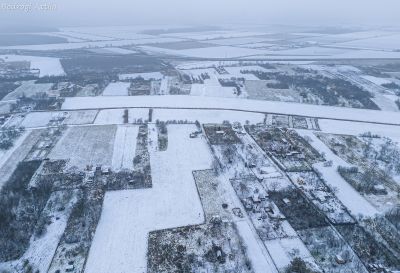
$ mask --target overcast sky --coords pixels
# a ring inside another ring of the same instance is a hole
[[[0,0],[0,25],[47,25],[58,26],[101,25],[128,25],[191,24],[204,25],[227,24],[267,24],[312,25],[345,25],[349,24],[362,25],[400,25],[399,13],[400,9],[400,0],[113,0],[109,1],[99,0]],[[5,10],[4,4],[16,4],[37,4],[48,3],[56,5],[56,11],[39,11],[35,10],[30,12]]]

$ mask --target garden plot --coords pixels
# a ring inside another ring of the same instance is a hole
[[[400,202],[397,196],[400,186],[393,180],[393,176],[397,176],[396,166],[400,166],[399,160],[395,153],[399,153],[397,146],[389,140],[375,139],[370,136],[364,138],[365,142],[355,136],[341,135],[333,135],[320,133],[316,135],[336,154],[344,160],[356,166],[356,168],[340,167],[338,170],[341,176],[374,205],[378,210],[383,212],[396,206]],[[380,140],[382,144],[378,144]]]
[[[374,236],[376,240],[381,241],[386,241],[388,250],[389,248],[393,252],[397,253],[398,257],[400,256],[400,236],[399,221],[390,217],[391,216],[386,215],[386,217],[390,219],[390,221],[383,216],[372,218],[367,218],[361,221],[360,224],[365,230]]]
[[[148,267],[148,272],[153,273],[186,272],[229,272],[233,271],[238,272],[253,272],[250,260],[247,256],[247,252],[242,240],[243,240],[239,235],[234,223],[215,223],[206,225],[151,232],[149,236]]]
[[[47,83],[35,84],[34,81],[27,81],[29,82],[25,82],[20,86],[10,93],[8,94],[2,99],[3,101],[16,100],[19,98],[24,96],[30,98],[40,94],[48,94],[53,85],[52,83]]]
[[[224,197],[227,195],[227,190],[222,187],[220,182],[216,174],[213,170],[202,170],[198,171],[193,171],[193,174],[200,197],[202,205],[205,215],[206,222],[208,223],[216,217],[220,218],[224,221],[230,221],[235,217],[232,211],[235,207],[233,203],[226,201]],[[237,211],[241,210],[239,207]]]
[[[219,124],[204,124],[203,126],[205,133],[207,136],[209,140],[212,145],[233,144],[238,144],[240,143],[240,139],[238,138],[236,134],[233,130],[231,125]]]
[[[350,216],[346,209],[341,203],[335,196],[333,192],[328,188],[315,172],[308,172],[296,173],[292,172],[288,174],[292,181],[306,196],[309,200],[325,214],[331,223],[336,224],[345,224],[354,223],[354,219]]]
[[[291,261],[296,258],[299,258],[303,260],[309,268],[311,268],[316,272],[321,272],[317,266],[310,252],[303,243],[298,236],[290,238],[284,238],[269,240],[265,241],[265,244],[271,256],[274,261],[276,266],[279,270],[279,272],[285,272],[286,267],[290,265]]]
[[[223,123],[223,121],[238,122],[242,124],[249,123],[255,124],[262,123],[264,118],[264,114],[252,113],[239,112],[235,111],[223,110],[204,110],[172,109],[154,109],[153,117],[153,121],[157,120],[166,122],[179,121],[195,122],[196,120],[202,123]]]
[[[271,192],[269,197],[273,200],[280,210],[283,213],[290,224],[295,230],[301,230],[309,228],[322,227],[328,226],[327,222],[324,215],[318,211],[315,207],[306,200],[298,190],[294,189],[287,189],[277,192]]]
[[[261,125],[255,126],[254,124],[249,126],[245,126],[246,130],[261,148],[280,168],[286,171],[292,171],[296,172],[301,171],[310,171],[312,163],[318,162],[323,160],[320,154],[301,137],[294,131],[281,128],[271,128]]]
[[[168,125],[169,138],[168,151],[156,152],[157,142],[157,133],[154,125],[150,127],[150,150],[152,170],[153,188],[147,189],[106,192],[101,219],[96,231],[85,270],[86,273],[92,273],[113,272],[117,273],[128,272],[147,272],[147,239],[149,231],[199,224],[204,221],[203,211],[192,175],[193,170],[210,168],[212,158],[204,139],[197,138],[193,139],[189,138],[189,134],[197,128],[192,125]]]
[[[379,212],[346,181],[343,178],[337,171],[338,166],[342,166],[349,167],[350,165],[331,151],[321,140],[317,138],[312,131],[298,130],[299,134],[308,139],[310,144],[321,153],[324,153],[326,160],[332,162],[332,166],[324,166],[324,163],[318,163],[313,166],[321,173],[323,178],[330,187],[337,189],[335,194],[338,198],[347,208],[353,216],[359,215],[372,216]]]
[[[255,177],[250,177],[246,178],[241,178],[231,179],[230,181],[245,209],[259,236],[263,242],[273,239],[297,236],[296,233],[290,225],[283,214],[279,210],[277,206],[268,198],[268,194],[264,189],[261,184],[257,181]]]
[[[319,228],[307,229],[299,231],[300,236],[313,255],[315,260],[320,267],[332,273],[349,272],[366,273],[368,272],[363,264],[358,257],[353,251],[352,249],[340,235],[331,227]]]
[[[358,225],[343,225],[341,226],[336,226],[336,228],[347,243],[349,244],[360,259],[367,267],[372,273],[373,265],[379,264],[386,268],[397,270],[400,266],[400,260],[398,256],[396,257],[386,246],[384,241],[374,239],[374,237]]]
[[[85,110],[83,111],[72,111],[68,113],[68,115],[64,121],[64,124],[69,125],[74,125],[91,124],[93,123],[98,113],[98,111],[96,110]]]
[[[105,88],[102,94],[104,96],[127,96],[128,94],[128,88],[130,87],[130,83],[128,82],[112,82]]]
[[[115,136],[114,144],[114,148],[112,158],[112,162],[111,166],[113,170],[133,170],[133,160],[135,155],[136,145],[136,140],[138,132],[138,126],[118,126]]]
[[[24,160],[32,148],[39,140],[44,130],[33,130],[31,131],[27,130],[21,138],[17,142],[15,145],[15,149],[11,149],[9,153],[6,154],[9,156],[5,156],[0,159],[0,185],[3,185],[10,177],[15,169],[16,169],[19,162]]]
[[[98,166],[111,166],[111,162],[112,156],[114,139],[117,127],[115,126],[88,126],[84,127],[72,127],[68,128],[51,152],[49,157],[56,160],[69,159],[68,163],[68,167],[74,167],[80,169],[84,169],[87,165]]]

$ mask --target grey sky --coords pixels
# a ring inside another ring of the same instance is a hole
[[[65,26],[92,25],[125,25],[144,24],[148,25],[157,24],[198,24],[202,25],[225,24],[240,24],[244,23],[259,24],[285,24],[308,25],[345,25],[349,24],[364,25],[400,25],[399,13],[400,9],[400,0],[394,0],[113,0],[109,1],[99,0],[0,0],[0,4],[25,4],[34,3],[39,4],[46,3],[55,4],[57,7],[56,11],[35,11],[31,12],[11,11],[0,10],[0,24],[5,25],[42,25]]]

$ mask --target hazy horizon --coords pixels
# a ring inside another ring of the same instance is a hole
[[[171,0],[167,1],[154,0],[140,1],[117,0],[110,2],[100,2],[93,0],[88,0],[83,3],[77,0],[53,0],[46,2],[39,0],[32,0],[25,2],[13,0],[7,0],[0,6],[0,24],[4,26],[44,26],[49,27],[127,25],[233,25],[246,24],[312,26],[345,26],[349,25],[376,26],[400,26],[400,21],[397,14],[400,9],[400,2],[393,0],[380,1],[370,0],[354,0],[350,3],[343,0],[328,0],[324,1],[316,0],[307,0],[303,1],[285,0],[281,1],[261,0],[237,1],[220,0],[217,4],[212,0],[194,1]],[[15,10],[7,10],[15,4],[31,5],[31,11]],[[40,11],[36,9],[42,4],[50,4],[50,8],[55,10]]]

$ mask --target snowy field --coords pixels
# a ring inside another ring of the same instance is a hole
[[[164,76],[159,72],[150,72],[148,73],[141,73],[123,74],[119,75],[119,79],[122,80],[126,80],[133,79],[142,78],[145,80],[161,80]]]
[[[0,59],[4,59],[6,62],[11,61],[26,61],[30,62],[30,68],[33,69],[39,69],[40,71],[40,77],[49,76],[61,76],[65,75],[65,73],[59,59],[58,58],[42,57],[33,56],[17,55],[0,55]]]
[[[224,87],[222,86],[218,83],[214,83],[206,82],[208,83],[200,84],[192,84],[191,91],[190,89],[190,94],[193,96],[198,96],[215,97],[219,97],[234,98],[238,96],[235,94],[236,88],[232,87]]]
[[[111,83],[107,86],[103,92],[102,96],[127,96],[128,94],[128,88],[130,87],[130,83],[126,82],[114,82],[116,83]]]
[[[87,110],[85,111],[72,111],[68,113],[68,115],[64,121],[64,124],[68,125],[72,125],[89,124],[93,123],[98,113],[98,111],[96,110]]]
[[[285,238],[270,240],[265,243],[268,250],[278,269],[282,272],[284,272],[284,270],[290,263],[294,257],[294,256],[299,257],[306,261],[314,261],[310,253],[306,247],[300,239],[297,236],[293,238]],[[297,255],[292,255],[297,252]]]
[[[28,113],[20,125],[26,128],[44,127],[47,126],[51,119],[57,116],[58,115],[57,113],[47,112],[31,112],[33,113]]]
[[[30,50],[34,51],[53,50],[57,51],[58,50],[86,49],[117,47],[121,47],[133,45],[139,45],[159,43],[176,42],[182,41],[182,39],[173,38],[169,38],[155,37],[156,38],[138,39],[128,39],[114,40],[98,41],[84,42],[66,43],[52,44],[30,45],[10,46],[6,46],[0,47],[0,49],[9,50]]]
[[[149,53],[158,53],[172,55],[200,58],[212,58],[210,59],[217,58],[215,59],[222,58],[232,58],[252,56],[256,55],[260,55],[264,53],[264,51],[256,49],[244,48],[228,46],[221,46],[201,48],[190,49],[180,50],[176,50],[161,48],[150,46],[141,46],[140,48],[145,51]]]
[[[99,125],[106,125],[119,124],[123,124],[124,122],[123,116],[124,114],[124,110],[122,109],[109,109],[105,110],[100,110],[94,122],[94,124]]]
[[[106,166],[110,167],[114,145],[114,140],[117,128],[114,126],[82,126],[78,127],[69,127],[58,142],[49,155],[49,158],[56,160],[69,159],[68,166],[77,168],[81,170],[85,168],[89,165],[97,166],[98,165]]]
[[[330,118],[359,121],[374,122],[384,122],[396,124],[400,124],[400,113],[396,112],[391,112],[349,108],[315,105],[309,105],[283,102],[261,101],[245,99],[240,99],[192,96],[176,95],[178,96],[159,96],[111,97],[93,97],[71,98],[66,98],[65,102],[61,108],[65,110],[72,109],[87,109],[128,107],[152,107],[191,108],[207,108],[236,110],[265,112],[281,114],[287,114],[326,118]]]
[[[125,55],[139,53],[136,51],[130,50],[122,48],[114,47],[110,47],[108,48],[101,48],[91,49],[90,51],[95,53],[106,54],[116,54]]]
[[[371,133],[389,137],[396,138],[400,139],[400,127],[396,126],[376,124],[369,124],[357,122],[339,121],[333,120],[319,119],[319,125],[322,131],[327,133],[338,134],[358,135],[362,134],[366,132],[371,132]]]
[[[152,172],[153,188],[149,189],[131,190],[107,192],[105,198],[102,213],[89,254],[85,270],[86,273],[124,273],[128,272],[135,273],[145,273],[147,269],[147,239],[149,231],[189,225],[201,224],[204,220],[203,211],[192,174],[192,170],[205,169],[211,167],[211,156],[204,138],[189,139],[189,134],[197,129],[192,125],[170,125],[168,129],[169,139],[168,150],[163,152],[156,152],[157,143],[155,127],[151,125],[150,130],[151,145],[150,149]]]
[[[37,84],[36,85],[34,81],[27,81],[29,82],[25,82],[20,86],[10,93],[5,96],[2,100],[4,101],[15,100],[23,96],[27,97],[29,98],[41,93],[45,93],[47,94],[52,87],[54,85],[51,83],[47,83]]]
[[[117,171],[122,170],[133,170],[133,160],[135,155],[137,138],[138,132],[138,126],[118,126],[115,137],[111,166],[113,170]]]
[[[262,123],[264,119],[265,115],[263,114],[232,111],[206,110],[197,110],[175,109],[155,109],[153,113],[153,121],[159,120],[162,121],[177,121],[181,120],[191,122],[195,122],[196,120],[202,123],[221,123],[226,120],[232,123],[236,121],[244,124],[248,121],[253,124]]]

